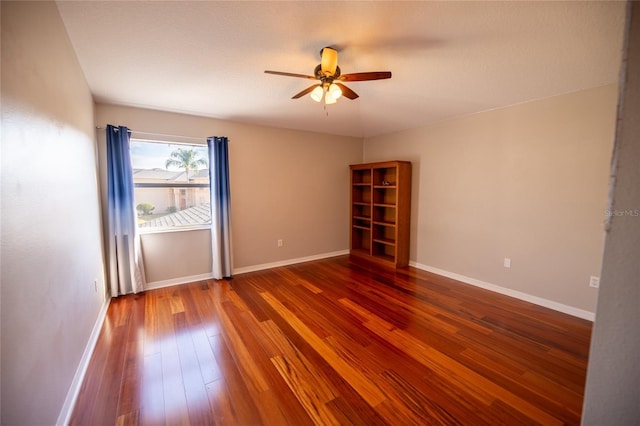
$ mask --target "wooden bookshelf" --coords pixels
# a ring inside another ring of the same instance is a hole
[[[408,266],[411,192],[411,163],[404,160],[351,165],[351,204],[350,255],[397,268]]]

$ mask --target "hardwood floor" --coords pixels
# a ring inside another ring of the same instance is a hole
[[[120,424],[211,424],[238,425],[372,424],[411,425],[579,424],[592,323],[411,268],[395,271],[381,270],[353,262],[346,256],[240,275],[229,281],[204,281],[113,299],[70,422],[74,425]]]

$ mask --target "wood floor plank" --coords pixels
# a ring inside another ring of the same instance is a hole
[[[265,340],[256,338],[256,332],[259,326],[252,321],[251,315],[245,315],[249,311],[243,310],[245,306],[242,301],[238,306],[238,301],[234,302],[234,295],[229,295],[229,301],[223,303],[221,308],[225,310],[225,316],[233,326],[237,335],[236,340],[228,341],[227,345],[238,345],[237,338],[242,340],[242,353],[250,354],[250,365],[246,365],[247,360],[241,357],[235,358],[249,390],[250,396],[254,401],[263,420],[271,424],[284,424],[286,417],[280,407],[279,397],[273,392],[283,382],[272,379],[277,376],[271,368],[271,360],[263,346]],[[259,379],[253,376],[256,372],[260,374]],[[255,380],[260,380],[259,384]]]
[[[248,278],[244,285],[234,286],[234,290],[242,299],[249,308],[253,316],[260,322],[268,320],[273,317],[275,313],[271,307],[267,304],[264,301],[257,290],[262,288],[259,284],[264,280],[259,276],[253,276]]]
[[[322,339],[332,334],[327,328],[328,322],[324,321],[324,317],[318,317],[313,309],[311,309],[308,303],[312,298],[305,298],[305,302],[301,304],[299,298],[292,292],[293,288],[282,285],[274,288],[269,291],[288,311],[298,319],[317,336]]]
[[[479,335],[472,332],[466,331],[457,334],[462,342],[467,342],[468,346],[482,352],[487,348],[500,352],[514,362],[529,370],[536,371],[563,386],[575,392],[579,392],[583,388],[586,377],[586,357],[582,362],[582,367],[577,367],[569,363],[556,361],[548,349],[532,343],[525,344],[513,338],[498,332],[488,335]]]
[[[224,379],[220,379],[206,385],[208,396],[212,410],[212,414],[214,418],[213,424],[218,425],[243,425],[246,412],[242,411],[240,417],[233,406],[232,408],[231,399],[231,392],[227,387]],[[259,425],[261,421],[257,418],[252,421],[245,424]]]
[[[110,424],[127,425],[190,424],[245,425],[310,425],[341,424],[372,425],[421,424],[437,425],[554,424],[580,425],[592,323],[413,268],[385,269],[343,256],[239,275],[230,280],[208,280],[113,298],[71,416],[70,425]]]
[[[392,405],[398,413],[402,413],[402,417],[408,419],[411,423],[418,424],[423,423],[449,425],[462,424],[447,409],[421,392],[408,381],[393,372],[393,369],[382,373],[383,380],[389,388],[395,390],[387,393],[391,396]]]
[[[556,424],[560,425],[562,422],[534,406],[527,401],[519,397],[490,381],[486,378],[431,347],[400,329],[390,330],[385,327],[378,327],[374,329],[393,345],[404,351],[408,355],[422,363],[429,368],[444,376],[447,376],[469,389],[473,385],[476,394],[482,401],[489,405],[498,399],[508,402],[510,406],[534,420],[543,424],[549,425]],[[375,318],[375,314],[369,314],[371,318]]]
[[[161,337],[160,350],[162,363],[162,385],[166,422],[171,424],[180,425],[185,425],[189,424],[189,417],[181,366],[173,319],[172,301],[173,297],[166,289],[161,297],[158,301],[160,316],[159,314],[158,330]]]
[[[200,282],[194,282],[181,286],[179,294],[183,308],[182,312],[189,327],[196,328],[202,324],[203,320],[199,314],[198,305],[194,297],[198,297],[198,293],[202,294]]]
[[[214,297],[213,290],[216,285],[214,280],[211,284],[207,281],[199,282],[197,286],[191,288],[190,291],[192,294],[197,314],[205,331],[207,336],[214,336],[220,334],[221,327],[219,318],[218,318],[214,303]]]
[[[116,420],[116,425],[119,426],[131,426],[138,425],[139,423],[139,411],[135,410],[137,411],[129,412],[129,413],[118,416]]]
[[[191,334],[191,330],[187,323],[186,317],[182,311],[174,316],[174,325],[176,332],[176,340],[181,369],[181,373],[187,406],[189,421],[190,424],[212,424],[214,421],[209,408],[209,402],[206,387],[201,368]]]
[[[163,385],[162,356],[160,352],[145,356],[143,362],[143,369],[142,376],[139,381],[139,389],[141,404],[140,411],[140,424],[145,425],[156,425],[165,423],[165,411]]]
[[[531,403],[544,405],[549,413],[560,420],[572,423],[576,422],[579,416],[580,407],[574,405],[579,398],[569,390],[555,383],[554,386],[548,386],[553,382],[546,380],[542,377],[529,375],[527,371],[521,373],[511,372],[501,363],[496,362],[475,352],[467,350],[461,359],[467,367],[483,376],[492,375],[494,383],[523,399]],[[498,375],[494,372],[504,370]]]
[[[264,331],[277,349],[277,354],[271,355],[271,360],[283,379],[306,411],[311,420],[317,424],[339,424],[326,404],[337,397],[337,393],[327,382],[321,373],[309,361],[304,355],[300,353],[282,333],[273,322],[267,321],[261,323]]]
[[[294,286],[287,289],[287,299],[296,304],[305,307],[304,311],[314,323],[319,323],[323,324],[323,335],[319,334],[320,337],[346,334],[352,340],[356,340],[362,347],[371,344],[370,333],[355,333],[349,332],[355,327],[359,327],[361,323],[337,309],[339,305],[332,300],[324,295],[323,292],[315,292],[309,293],[306,287]]]
[[[355,367],[344,360],[298,318],[268,292],[264,292],[260,294],[279,314],[283,316],[310,345],[351,385],[371,406],[375,406],[385,400],[386,396],[382,392],[370,379],[366,377]]]
[[[274,365],[297,398],[302,405],[311,419],[316,424],[337,425],[339,423],[325,404],[333,399],[325,399],[314,385],[313,375],[308,374],[304,364],[294,357],[286,356],[276,356],[271,359]]]
[[[224,374],[224,378],[213,382],[207,385],[208,394],[216,419],[216,424],[255,425],[263,424],[260,413],[253,400],[249,395],[249,390],[222,336],[218,335],[209,338],[215,356]]]
[[[300,286],[304,287],[308,291],[314,294],[318,294],[323,291],[317,287],[307,280],[301,277],[292,271],[287,269],[281,268],[276,272],[286,280],[292,284],[296,286]]]
[[[139,385],[138,380],[141,375],[143,359],[141,355],[143,352],[142,340],[134,340],[126,343],[125,356],[123,370],[123,374],[117,413],[118,419],[122,416],[127,416],[138,412],[141,402],[139,398]]]
[[[160,349],[159,345],[160,339],[158,333],[158,308],[157,303],[160,292],[148,292],[145,294],[144,313],[144,321],[142,325],[142,331],[144,342],[144,354],[147,356],[159,353]]]
[[[183,298],[179,289],[173,289],[170,293],[168,297],[171,313],[174,315],[178,313],[183,313],[185,309],[183,302]]]
[[[238,366],[243,374],[247,379],[247,383],[253,387],[256,393],[269,390],[269,386],[259,367],[256,363],[242,338],[230,317],[233,313],[231,304],[227,302],[223,303],[216,302],[215,305],[219,316],[224,326],[224,332],[222,334],[226,340],[229,347]]]
[[[269,424],[288,424],[299,425],[312,424],[312,419],[307,413],[300,400],[278,369],[273,369],[265,366],[266,377],[269,383],[270,389],[268,396],[273,400],[269,405],[272,411],[277,411],[283,420],[279,422],[272,412],[268,417],[275,419]],[[269,320],[260,322],[249,312],[244,312],[239,315],[245,323],[249,325],[248,330],[260,345],[262,354],[272,362],[273,357],[280,356],[283,352],[277,347],[282,344],[288,344],[297,349],[284,335],[281,329]],[[286,339],[288,343],[279,343],[274,338],[273,333],[278,333],[282,339]],[[316,367],[315,373],[321,376],[322,370]],[[315,363],[308,362],[309,368],[315,367]],[[325,386],[329,381],[321,381],[321,386]]]
[[[109,337],[111,341],[108,348],[108,353],[104,367],[105,376],[99,382],[94,411],[90,417],[92,422],[101,421],[111,424],[116,422],[118,409],[122,388],[123,371],[125,367],[126,352],[129,329],[129,320],[132,316],[130,311],[131,305],[131,299],[119,300],[115,305],[111,315],[107,319],[109,331]],[[108,372],[116,370],[120,374],[114,375],[108,374]]]
[[[204,383],[207,384],[220,379],[223,377],[222,372],[212,352],[206,332],[203,328],[196,327],[190,330],[190,333],[198,361],[202,378]]]

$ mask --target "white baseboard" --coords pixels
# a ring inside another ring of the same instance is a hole
[[[110,304],[111,299],[109,298],[104,303],[99,313],[93,328],[81,359],[73,379],[61,410],[57,419],[56,424],[61,426],[69,424],[70,418],[86,373],[91,357],[93,353]]]
[[[349,254],[349,250],[338,251],[304,257],[250,266],[238,268],[234,268],[233,275],[235,275],[272,268],[300,263],[315,260]],[[207,274],[202,274],[183,277],[146,283],[143,290],[149,290],[183,284],[210,279],[213,279],[213,273],[205,273]]]
[[[149,290],[178,285],[183,284],[210,279],[213,279],[213,273],[205,273],[207,274],[202,274],[183,277],[146,283],[144,287],[144,291]]]
[[[429,272],[482,288],[498,293],[512,297],[561,312],[570,315],[591,321],[595,321],[595,313],[570,306],[521,292],[478,280],[473,278],[415,262],[409,261],[410,266]]]
[[[234,269],[233,274],[235,275],[268,269],[316,260],[339,256],[349,254],[349,250],[344,250],[338,251],[303,257],[268,263],[244,267]]]

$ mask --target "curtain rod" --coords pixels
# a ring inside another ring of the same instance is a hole
[[[159,133],[147,132],[134,130],[129,128],[130,132],[145,135],[155,136],[170,137],[185,139],[189,139],[201,141],[203,140],[206,141],[208,137],[196,137],[180,135],[176,135]],[[105,127],[95,126],[97,130],[104,130],[107,128]]]

